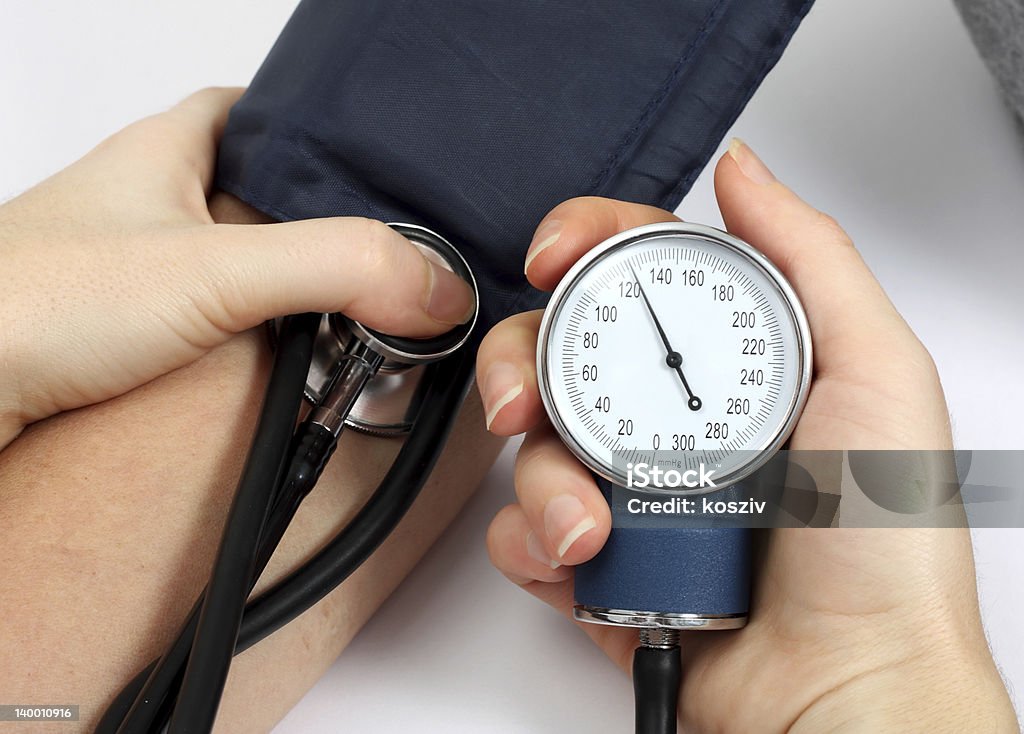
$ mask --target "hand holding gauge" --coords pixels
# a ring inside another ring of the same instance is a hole
[[[985,643],[979,621],[968,533],[951,530],[772,530],[769,541],[755,549],[760,578],[749,625],[740,635],[695,635],[686,648],[688,675],[678,714],[687,730],[815,731],[887,712],[891,729],[945,728],[985,712],[1013,731],[1014,714]],[[841,228],[776,181],[748,147],[736,141],[715,170],[716,193],[726,226],[782,267],[807,308],[815,338],[815,383],[790,444],[796,450],[951,448],[947,408],[930,356],[894,307]],[[527,434],[516,458],[516,502],[499,511],[488,532],[488,549],[494,565],[524,589],[562,613],[572,615],[574,577],[600,559],[604,548],[619,549],[610,534],[611,512],[593,477],[549,426],[537,385],[536,348],[541,312],[516,315],[494,328],[481,345],[477,371],[490,430],[500,435]],[[532,285],[551,292],[578,260],[604,240],[632,227],[676,220],[664,210],[605,199],[581,198],[561,204],[542,221],[528,256],[527,272]],[[686,375],[705,403],[699,414],[681,408],[679,379],[648,351],[659,344],[644,309],[630,299],[637,326],[630,368],[637,383],[650,379],[656,365],[665,406],[692,429],[721,398],[704,362],[720,352],[704,343],[702,327],[660,297],[661,282],[651,283],[648,264],[635,264],[660,320],[679,319],[678,328],[665,323],[673,345],[687,358]],[[628,669],[636,644],[635,629],[590,626],[588,633],[615,664]],[[651,556],[645,564],[659,569],[677,558]],[[910,660],[899,656],[909,645],[921,653]],[[934,634],[950,628],[950,619],[957,619],[956,634]],[[709,571],[719,559],[705,558]]]

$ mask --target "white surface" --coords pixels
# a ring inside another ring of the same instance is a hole
[[[1021,380],[1024,291],[1017,282],[1024,270],[1020,243],[1024,220],[1024,145],[949,3],[932,0],[820,2],[736,127],[785,181],[844,223],[894,300],[936,358],[963,448],[1024,448],[1018,417],[1024,410]],[[324,731],[427,732],[628,731],[632,725],[629,683],[572,627],[491,570],[483,548],[484,529],[493,512],[511,497],[509,453],[505,454],[465,513],[323,680],[276,730],[281,734]],[[191,0],[142,3],[23,0],[6,3],[0,38],[0,199],[9,197],[73,160],[105,135],[203,85],[247,83],[295,3]],[[1019,710],[1024,709],[1024,592],[1024,531],[975,532],[984,619],[999,662],[1011,686]],[[719,224],[709,176],[703,176],[680,211],[687,219]]]

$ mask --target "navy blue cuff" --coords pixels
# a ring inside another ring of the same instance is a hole
[[[557,203],[578,195],[599,195],[675,209],[767,71],[774,65],[813,0],[661,0],[624,4],[618,0],[424,3],[407,0],[303,0],[245,94],[233,109],[220,147],[217,186],[279,220],[350,215],[427,225],[459,247],[476,273],[481,291],[481,332],[511,313],[542,306],[546,298],[527,284],[521,270],[535,224]]]

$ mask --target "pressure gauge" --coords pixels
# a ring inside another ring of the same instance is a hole
[[[594,472],[620,486],[643,487],[634,471],[646,466],[647,488],[656,491],[702,492],[735,484],[766,463],[791,434],[809,391],[812,363],[810,334],[806,317],[796,294],[779,270],[757,250],[735,237],[710,227],[681,222],[644,226],[621,233],[594,248],[572,267],[554,291],[539,331],[538,374],[543,403],[558,434],[578,458]],[[701,466],[711,478],[704,486],[656,481],[656,466],[664,477],[695,476]]]

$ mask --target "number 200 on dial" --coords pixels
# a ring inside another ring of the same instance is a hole
[[[538,346],[538,373],[543,403],[559,435],[580,460],[599,475],[625,487],[629,463],[683,470],[703,466],[713,471],[718,489],[743,479],[765,463],[790,435],[809,392],[812,359],[808,322],[797,296],[782,274],[758,251],[731,235],[709,227],[684,223],[648,225],[624,232],[597,246],[575,264],[556,288],[542,321]]]

